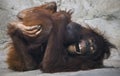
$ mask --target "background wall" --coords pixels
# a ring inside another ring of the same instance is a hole
[[[74,10],[74,12],[72,16],[72,20],[76,22],[80,23],[84,25],[84,23],[88,23],[91,27],[96,28],[97,28],[105,34],[105,35],[110,41],[111,42],[116,45],[118,49],[112,49],[112,54],[110,58],[106,61],[105,60],[105,65],[111,65],[116,67],[120,67],[120,0],[0,0],[0,63],[5,67],[0,66],[0,67],[5,68],[6,64],[3,64],[5,63],[1,61],[5,61],[6,53],[7,52],[4,47],[6,43],[9,39],[7,35],[6,34],[6,28],[9,21],[15,20],[16,16],[17,13],[22,10],[26,8],[27,8],[43,4],[43,3],[51,1],[56,1],[58,6],[58,10],[63,9],[70,9]]]

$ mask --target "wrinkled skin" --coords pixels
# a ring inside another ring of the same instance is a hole
[[[80,70],[84,70],[96,68],[100,68],[103,64],[104,55],[108,56],[109,58],[110,52],[110,48],[114,48],[115,46],[110,43],[100,34],[94,31],[93,29],[89,28],[82,27],[81,25],[71,21],[71,16],[72,12],[71,11],[65,12],[67,11],[62,11],[56,12],[56,5],[53,1],[53,3],[49,3],[36,8],[32,8],[25,10],[24,10],[18,14],[19,21],[11,23],[9,28],[8,29],[8,33],[12,39],[13,43],[12,50],[14,53],[10,51],[8,56],[8,63],[11,69],[20,71],[29,70],[40,68],[43,72],[47,72],[51,73],[56,72],[75,71]],[[16,29],[12,30],[11,27]],[[45,9],[47,8],[49,4],[49,8]],[[16,54],[18,55],[16,58]],[[24,64],[21,63],[25,62],[24,63]]]

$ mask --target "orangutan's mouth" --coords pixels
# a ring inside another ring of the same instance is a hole
[[[95,52],[96,48],[95,41],[92,39],[85,39],[87,40],[82,40],[78,43],[73,44],[68,47],[68,51],[72,53],[81,54],[93,54]]]

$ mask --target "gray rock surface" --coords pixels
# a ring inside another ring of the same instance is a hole
[[[120,68],[119,70],[120,64],[120,0],[0,0],[0,76],[39,76],[78,76],[116,76],[120,76]],[[7,26],[8,22],[9,22],[16,19],[16,14],[20,11],[26,8],[27,8],[40,5],[46,2],[50,2],[48,1],[56,1],[58,6],[58,10],[63,9],[72,9],[74,12],[72,16],[72,20],[81,24],[84,26],[85,24],[86,23],[90,25],[91,27],[96,28],[102,32],[110,41],[111,42],[116,45],[117,49],[112,49],[110,58],[104,61],[105,66],[109,66],[114,68],[108,68],[98,69],[86,71],[70,72],[69,74],[68,72],[64,73],[60,73],[50,74],[42,73],[38,70],[25,72],[18,72],[12,71],[7,68],[7,64],[5,62],[7,54],[7,49],[5,46],[9,40],[9,38],[6,34]]]

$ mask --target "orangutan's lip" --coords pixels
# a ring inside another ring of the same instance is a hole
[[[86,40],[81,40],[79,43],[71,45],[68,47],[68,51],[73,53],[80,54],[84,54],[88,53],[93,54],[94,53],[96,48],[95,49],[95,44],[93,40],[92,39],[88,39]]]

